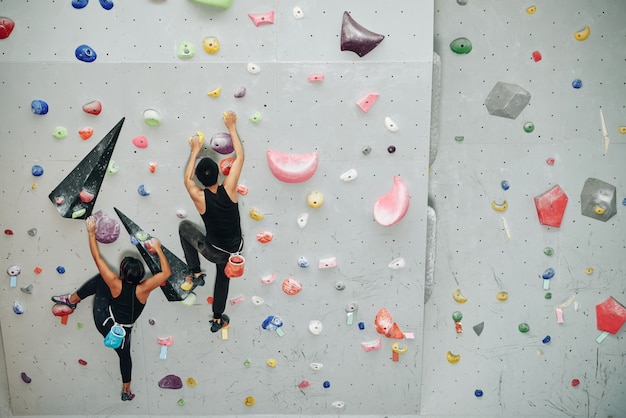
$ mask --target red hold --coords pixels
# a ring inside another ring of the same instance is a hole
[[[567,194],[557,185],[538,196],[534,197],[534,201],[540,223],[547,226],[560,227],[568,200]]]
[[[87,363],[86,361],[82,359],[78,359],[78,362],[79,364],[84,366],[88,364]]]
[[[538,51],[533,51],[532,53],[532,57],[535,62],[537,62],[541,60],[542,58],[542,56],[540,52]]]
[[[87,113],[94,115],[98,115],[101,113],[102,109],[102,105],[100,101],[96,100],[87,103],[82,107],[84,112]]]
[[[576,387],[580,384],[580,380],[578,379],[573,379],[571,382],[571,386]]]
[[[15,24],[15,23],[12,19],[5,17],[0,17],[0,39],[5,39],[9,37],[14,28]]]
[[[5,235],[14,235],[14,232],[13,231],[9,229],[5,229],[4,231]]]

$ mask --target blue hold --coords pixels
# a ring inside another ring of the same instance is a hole
[[[572,81],[572,87],[576,89],[580,89],[582,86],[582,80],[578,79],[576,79]]]
[[[475,389],[474,395],[479,398],[483,396],[483,391],[479,389],[477,389],[476,391]]]
[[[63,266],[58,266],[56,269],[56,271],[60,274],[64,274],[66,270],[65,269]]]
[[[32,168],[32,175],[38,177],[42,175],[43,175],[44,171],[43,167],[39,165],[34,165]]]
[[[49,110],[49,106],[48,105],[45,101],[41,100],[33,100],[31,103],[31,109],[33,113],[39,115],[43,115],[47,114]]]
[[[547,268],[542,275],[542,278],[545,280],[551,279],[555,274],[555,270],[552,268]]]
[[[510,184],[507,180],[503,180],[501,183],[501,185],[502,189],[506,191],[507,190],[510,188]]]
[[[83,45],[78,46],[75,51],[75,55],[78,60],[89,63],[95,61],[97,57],[96,53],[92,48],[87,45],[83,44]]]
[[[107,0],[100,0],[100,5],[106,10],[110,10],[112,9],[114,5],[113,1]]]
[[[358,326],[360,330],[364,330],[365,328],[365,324],[364,322],[360,322],[359,321]]]
[[[281,318],[277,316],[270,315],[264,320],[262,324],[262,328],[268,330],[275,330],[282,326],[283,322]]]
[[[72,0],[72,6],[76,9],[81,9],[87,6],[89,0]]]
[[[548,344],[551,340],[551,338],[548,334],[542,341],[543,344]]]

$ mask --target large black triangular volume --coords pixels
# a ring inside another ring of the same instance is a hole
[[[111,130],[82,160],[48,196],[62,217],[77,219],[85,219],[91,215],[105,175],[125,118],[122,118]]]
[[[351,51],[362,57],[366,55],[376,47],[384,40],[385,36],[374,32],[365,28],[360,24],[355,21],[346,10],[343,15],[340,42],[340,49],[343,51]]]
[[[186,282],[186,278],[191,276],[192,272],[188,265],[166,248],[165,246],[161,245],[163,251],[171,266],[172,274],[170,278],[160,287],[168,301],[179,301],[183,300],[196,288],[195,283],[190,290],[185,291],[180,287]],[[153,237],[146,232],[118,209],[114,209],[128,233],[137,240],[136,247],[153,275],[161,271],[159,259],[157,254],[153,254],[148,251],[145,246],[145,242]]]

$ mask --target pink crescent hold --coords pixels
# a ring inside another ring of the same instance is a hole
[[[303,182],[312,177],[316,170],[318,165],[318,153],[314,152],[306,154],[284,154],[270,149],[267,152],[267,159],[270,170],[276,178],[284,182],[291,183],[296,183]]]
[[[263,24],[273,24],[274,22],[274,11],[271,11],[266,13],[260,14],[248,14],[248,15],[254,24],[257,27]]]
[[[370,108],[379,96],[379,94],[374,93],[370,93],[363,98],[359,101],[356,103],[363,112],[367,113]]]
[[[394,176],[394,183],[392,189],[386,194],[380,197],[376,202],[374,208],[374,216],[376,221],[383,226],[391,226],[399,221],[404,217],[408,210],[410,199],[407,186],[399,176]]]
[[[157,343],[162,346],[169,346],[173,344],[173,337],[169,336],[171,337],[163,338],[162,337],[157,339]]]

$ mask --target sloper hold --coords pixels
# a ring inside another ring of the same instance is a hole
[[[558,184],[553,187],[553,188],[533,198],[534,200],[540,224],[548,226],[560,227],[565,210],[568,201],[568,197]]]
[[[63,218],[84,219],[91,215],[99,191],[105,175],[125,118],[122,118],[111,130],[83,159],[48,196]],[[81,199],[80,194],[85,190],[94,194],[94,198],[86,202]],[[72,216],[77,213],[83,213],[79,216]]]
[[[497,82],[485,100],[484,104],[490,115],[499,116],[515,120],[528,104],[531,97],[530,93],[516,84],[501,82]]]
[[[192,276],[192,271],[188,265],[171,252],[165,246],[161,245],[163,251],[170,264],[172,273],[169,279],[160,287],[168,301],[181,301],[185,299],[192,293],[196,286],[196,283],[189,290],[184,290],[180,287],[186,282],[186,277]],[[128,233],[133,237],[142,236],[144,242],[153,238],[118,209],[114,209]],[[161,271],[158,255],[150,253],[140,241],[135,245],[153,275]]]
[[[346,10],[343,15],[341,32],[340,45],[341,51],[351,51],[362,57],[369,53],[383,41],[384,35],[378,34],[365,28],[354,20]]]

